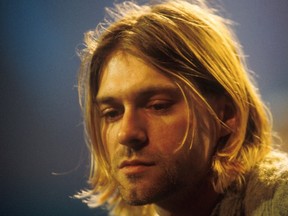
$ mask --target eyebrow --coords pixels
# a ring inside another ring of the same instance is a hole
[[[136,98],[141,98],[141,99],[150,97],[157,94],[166,94],[174,98],[176,98],[180,96],[181,94],[181,92],[177,86],[165,85],[163,86],[150,86],[145,88],[145,87],[141,89],[138,91],[133,92],[132,94],[136,96]],[[115,103],[117,100],[117,95],[116,97],[112,95],[106,95],[104,96],[96,97],[95,103],[98,105],[103,104],[108,104]]]

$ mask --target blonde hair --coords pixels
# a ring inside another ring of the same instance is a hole
[[[99,74],[110,56],[116,51],[124,51],[141,58],[159,71],[173,78],[179,85],[187,97],[189,93],[188,101],[192,114],[201,113],[202,108],[195,108],[199,105],[206,108],[211,113],[212,121],[222,124],[209,105],[208,95],[224,95],[231,102],[237,126],[217,147],[211,163],[213,175],[212,181],[215,191],[224,192],[232,183],[241,188],[245,174],[269,152],[271,140],[271,127],[270,116],[247,69],[241,48],[227,20],[218,15],[217,11],[201,0],[192,2],[171,0],[153,4],[140,6],[132,2],[125,2],[121,4],[116,4],[114,9],[107,9],[110,19],[106,18],[106,22],[100,23],[94,31],[90,31],[85,34],[85,41],[86,47],[80,54],[82,63],[79,78],[79,90],[80,104],[83,110],[84,116],[86,139],[91,152],[91,165],[90,182],[92,189],[88,191],[83,191],[78,197],[85,198],[89,206],[96,207],[105,204],[111,210],[111,214],[120,215],[152,215],[154,211],[152,205],[134,207],[126,204],[118,193],[115,183],[109,172],[110,168],[108,157],[100,136],[99,116],[94,101],[98,90]],[[197,123],[193,125],[188,134],[194,137]],[[190,95],[193,99],[193,105],[190,99]]]

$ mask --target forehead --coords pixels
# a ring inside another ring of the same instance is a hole
[[[152,67],[147,63],[136,57],[127,53],[121,52],[117,52],[109,58],[102,71],[99,83],[99,88],[97,96],[97,100],[99,98],[110,96],[124,96],[131,95],[135,94],[140,91],[144,91],[145,89],[149,89],[155,91],[163,89],[174,89],[180,91],[177,86],[175,82],[169,77],[158,71]]]

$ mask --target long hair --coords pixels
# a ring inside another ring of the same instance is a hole
[[[79,80],[79,94],[80,102],[84,115],[86,141],[90,149],[91,155],[90,190],[84,191],[78,196],[85,199],[89,206],[96,207],[105,204],[111,210],[111,214],[120,215],[152,215],[154,211],[152,205],[148,205],[135,207],[125,204],[118,192],[114,180],[110,175],[110,167],[107,153],[101,139],[101,131],[98,111],[94,102],[99,86],[99,77],[103,68],[111,55],[117,51],[123,51],[138,57],[159,71],[173,78],[183,91],[193,115],[201,114],[202,107],[210,112],[211,121],[218,123],[225,127],[215,114],[209,104],[208,95],[223,95],[231,102],[236,124],[236,128],[218,143],[211,161],[211,168],[213,175],[211,180],[216,192],[222,193],[232,184],[241,187],[246,173],[269,152],[271,140],[271,129],[270,114],[261,99],[256,86],[246,65],[241,48],[236,37],[230,27],[231,23],[220,16],[216,10],[203,1],[199,0],[192,2],[171,0],[153,4],[140,6],[133,2],[125,2],[121,4],[115,4],[114,9],[107,9],[109,17],[94,30],[85,34],[85,47],[80,54],[82,64],[80,69]],[[189,130],[189,136],[196,136],[197,125],[196,121]],[[214,137],[213,130],[210,135]]]

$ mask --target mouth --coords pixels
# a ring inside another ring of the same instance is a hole
[[[134,160],[126,160],[122,162],[121,162],[118,168],[125,174],[129,175],[133,174],[133,175],[142,173],[148,171],[149,168],[155,165],[155,163],[153,162],[148,161]]]

